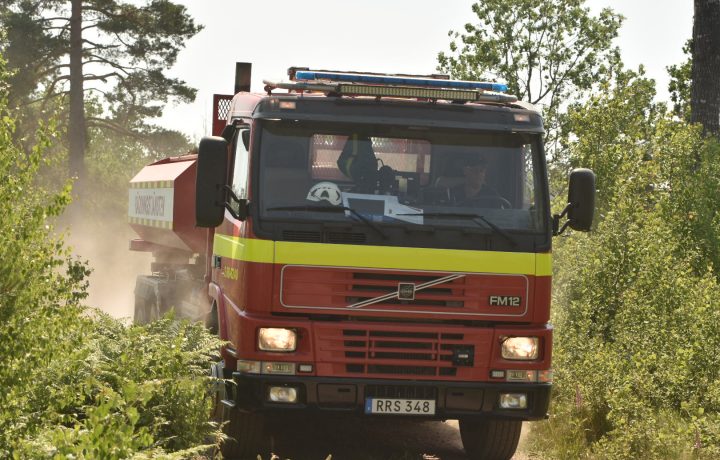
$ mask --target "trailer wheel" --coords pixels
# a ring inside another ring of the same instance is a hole
[[[134,323],[142,325],[147,324],[160,318],[161,316],[161,300],[156,292],[156,294],[144,299],[136,299],[134,310]]]
[[[224,433],[227,437],[220,446],[223,457],[229,459],[255,459],[270,452],[271,439],[267,430],[266,419],[260,414],[244,412],[236,408],[229,407],[221,402],[228,396],[227,386],[233,383],[219,383],[216,387],[216,397],[214,413],[215,421],[222,424]],[[224,366],[222,361],[213,366],[212,375],[217,378],[225,378]]]
[[[150,276],[138,276],[136,281],[134,311],[134,323],[142,325],[147,324],[160,318],[163,312],[162,298],[160,284],[165,281],[156,277]]]
[[[471,460],[507,460],[511,459],[517,448],[521,432],[522,422],[513,420],[493,420],[461,419],[459,423],[461,437],[465,451]]]

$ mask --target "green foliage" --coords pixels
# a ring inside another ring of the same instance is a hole
[[[637,176],[653,157],[653,145],[651,141],[657,122],[665,113],[664,105],[654,103],[655,91],[654,81],[646,78],[641,67],[638,72],[620,69],[614,76],[614,81],[601,83],[598,93],[590,96],[584,104],[572,104],[568,109],[563,128],[561,145],[570,155],[569,163],[571,167],[586,167],[592,169],[597,175],[598,196],[596,205],[600,216],[604,213],[614,198],[616,192],[627,184],[627,178]],[[642,188],[648,184],[639,184]]]
[[[49,218],[59,215],[69,201],[69,187],[56,194],[45,190],[34,181],[43,162],[43,151],[54,138],[50,129],[39,132],[40,143],[27,153],[18,150],[13,142],[14,121],[6,109],[3,93],[0,102],[0,197],[0,389],[0,405],[3,411],[0,425],[0,456],[7,451],[7,440],[12,439],[13,432],[7,424],[14,420],[30,429],[39,422],[26,403],[32,394],[23,389],[31,387],[35,371],[44,368],[53,357],[52,352],[73,348],[83,335],[87,324],[82,317],[80,304],[86,286],[84,280],[88,272],[84,265],[70,258],[59,239],[51,237],[52,230],[47,223]]]
[[[15,457],[50,458],[84,455],[90,458],[115,459],[127,458],[137,453],[153,456],[174,452],[183,458],[209,447],[202,444],[220,436],[216,425],[209,421],[213,401],[209,392],[212,382],[208,375],[209,361],[219,347],[218,341],[208,334],[202,325],[176,321],[170,316],[146,326],[125,326],[106,315],[100,314],[94,319],[91,335],[73,352],[70,360],[61,360],[62,366],[50,366],[35,382],[41,390],[30,403],[40,406],[45,400],[43,423],[34,432],[26,433],[15,443]]]
[[[85,63],[89,68],[84,77],[90,88],[97,88],[92,82],[115,83],[115,90],[95,93],[108,95],[106,99],[114,108],[116,115],[132,112],[134,120],[158,115],[162,106],[152,102],[165,102],[170,97],[185,101],[193,100],[195,92],[181,81],[164,75],[164,70],[173,65],[185,41],[201,30],[188,15],[185,7],[166,0],[150,0],[142,2],[130,2],[115,0],[82,0],[84,30],[86,41],[83,46]],[[69,27],[70,11],[65,0],[12,0],[0,6],[0,21],[8,32],[2,51],[8,59],[9,69],[13,71],[12,92],[13,100],[20,100],[37,90],[44,91],[42,99],[65,95],[68,67],[58,62],[70,53]]]
[[[166,157],[182,155],[191,152],[193,147],[185,136],[177,132],[160,129],[149,130],[141,136],[129,136],[118,132],[93,129],[90,133],[90,142],[87,153],[86,162],[88,173],[88,180],[85,186],[86,193],[78,198],[78,204],[85,212],[89,212],[98,217],[91,222],[84,222],[79,231],[85,231],[89,225],[97,227],[101,226],[109,231],[121,225],[125,227],[127,220],[127,191],[129,181],[146,165]]]
[[[28,140],[25,145],[30,145],[38,123],[55,117],[61,121],[60,131],[74,133],[76,137],[85,132],[86,126],[107,136],[110,131],[139,139],[152,138],[157,130],[148,125],[148,118],[160,116],[169,101],[190,103],[197,92],[181,80],[167,76],[165,71],[174,64],[185,42],[201,29],[188,14],[185,7],[167,0],[146,0],[141,2],[114,0],[74,0],[72,4],[81,3],[82,50],[75,49],[70,39],[70,2],[63,0],[12,0],[0,3],[0,24],[6,33],[0,38],[0,51],[7,57],[10,74],[9,104],[17,113],[19,131],[15,138]],[[82,86],[73,87],[72,91],[82,91],[86,114],[78,107],[71,120],[68,111],[71,89],[69,83],[73,75],[82,81]],[[82,67],[71,68],[67,59],[74,50],[82,55]],[[68,155],[82,165],[84,141]],[[84,179],[81,169],[72,171]]]
[[[598,174],[600,219],[591,235],[577,235],[557,241],[553,323],[556,328],[554,359],[557,381],[552,418],[535,429],[534,446],[554,458],[717,458],[720,454],[720,359],[720,295],[716,246],[720,232],[714,202],[720,191],[720,146],[703,142],[699,129],[672,118],[662,106],[652,103],[653,85],[639,74],[620,72],[613,87],[572,110],[566,141],[573,162],[592,165]]]
[[[665,186],[671,194],[667,201],[662,202],[662,211],[673,231],[678,237],[679,250],[686,254],[694,256],[691,260],[695,272],[711,271],[720,280],[720,217],[718,213],[717,199],[720,193],[720,146],[717,139],[711,138],[704,142],[700,140],[697,131],[692,131],[691,135],[684,133],[675,133],[665,141],[675,146],[675,150],[665,156],[661,165],[661,173],[667,182]]]
[[[477,24],[465,24],[463,33],[451,31],[450,53],[440,52],[438,56],[439,70],[461,79],[498,79],[507,83],[510,93],[535,104],[543,104],[546,124],[551,130],[558,127],[563,105],[579,94],[588,90],[619,63],[619,51],[611,47],[612,40],[616,37],[623,18],[609,9],[602,10],[598,16],[592,16],[584,5],[584,0],[488,0],[474,4],[472,8],[477,18]]]
[[[212,381],[207,372],[220,344],[203,326],[166,318],[146,326],[127,326],[107,316],[83,307],[89,268],[73,258],[48,222],[61,213],[70,200],[70,189],[68,185],[58,192],[45,189],[38,181],[38,173],[47,163],[45,151],[56,139],[51,125],[37,133],[40,143],[28,152],[20,150],[13,141],[14,120],[6,108],[4,94],[0,94],[0,264],[0,430],[0,458],[88,458],[109,459],[135,457],[187,458],[205,449],[204,443],[214,442],[220,435],[215,424],[209,423]]]
[[[670,97],[673,104],[673,110],[674,114],[686,121],[690,121],[691,107],[690,108],[692,77],[692,62],[691,58],[692,48],[692,40],[688,40],[683,48],[683,53],[688,57],[685,62],[678,65],[674,65],[667,68],[669,74],[671,78],[668,89],[670,93]]]

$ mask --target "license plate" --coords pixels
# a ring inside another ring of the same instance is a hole
[[[366,398],[365,411],[366,414],[388,414],[411,415],[435,415],[435,400],[413,399],[377,398]]]

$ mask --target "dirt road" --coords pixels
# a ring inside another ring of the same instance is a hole
[[[303,460],[324,460],[332,453],[332,460],[467,460],[462,445],[456,421],[442,422],[416,422],[404,420],[383,420],[370,423],[368,419],[338,420],[319,420],[308,418],[282,425],[283,439],[276,442],[272,451],[282,459]],[[530,460],[520,450],[512,460]],[[521,449],[525,431],[524,426]]]

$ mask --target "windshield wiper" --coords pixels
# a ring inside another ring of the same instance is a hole
[[[348,211],[358,218],[362,222],[382,236],[383,240],[389,238],[380,228],[357,211],[349,207],[343,206],[334,206],[330,207],[326,206],[321,206],[305,205],[303,206],[282,206],[266,208],[267,211],[295,211],[318,212],[324,212],[335,213]]]
[[[431,217],[465,219],[468,219],[477,224],[483,223],[494,232],[502,236],[503,237],[514,246],[519,245],[516,239],[506,231],[495,224],[482,215],[469,213],[449,213],[435,212],[433,213],[421,213],[399,214],[398,215]]]

